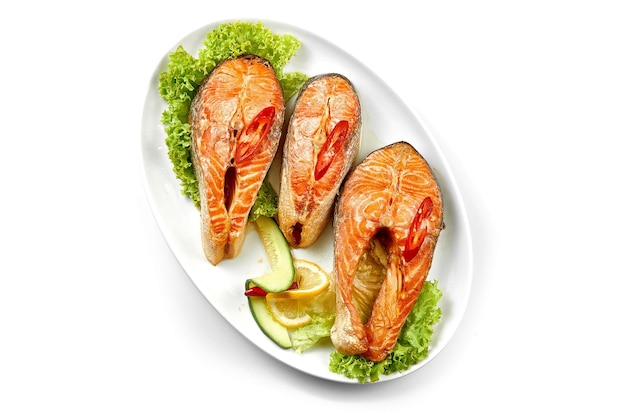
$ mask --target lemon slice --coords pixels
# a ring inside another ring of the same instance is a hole
[[[307,313],[315,306],[316,297],[325,292],[330,287],[330,277],[320,266],[312,262],[301,259],[294,259],[295,276],[295,280],[298,284],[297,289],[293,289],[277,293],[269,293],[265,296],[268,309],[276,321],[287,328],[294,328],[301,327],[311,322],[313,318]]]
[[[324,292],[330,286],[330,278],[327,272],[314,262],[302,259],[293,259],[294,264],[295,274],[294,280],[297,282],[297,288],[276,293],[268,294],[269,298],[308,299]]]
[[[271,314],[277,322],[287,328],[291,329],[301,327],[311,322],[312,318],[307,312],[306,302],[303,300],[277,297],[273,297],[269,294],[266,298],[267,306]]]

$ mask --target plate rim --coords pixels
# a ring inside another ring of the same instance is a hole
[[[446,184],[455,198],[454,206],[457,210],[456,217],[460,217],[467,260],[465,283],[465,294],[460,304],[456,305],[457,312],[454,316],[455,320],[445,342],[434,349],[430,345],[428,357],[412,366],[409,370],[391,375],[383,375],[376,383],[395,379],[413,373],[432,361],[449,343],[458,330],[469,302],[473,278],[473,246],[468,214],[462,194],[449,162],[435,137],[417,110],[399,93],[391,88],[384,80],[347,51],[313,32],[290,24],[270,19],[235,18],[211,22],[197,28],[181,38],[166,51],[153,71],[146,89],[141,124],[140,147],[142,180],[151,211],[169,248],[187,276],[214,309],[233,327],[251,343],[275,359],[307,374],[334,382],[355,383],[360,382],[330,372],[326,369],[327,373],[313,372],[308,369],[302,369],[276,352],[273,346],[260,344],[238,327],[227,314],[215,305],[195,279],[185,259],[181,256],[179,248],[173,247],[174,239],[168,227],[168,221],[157,203],[150,177],[147,156],[146,124],[153,115],[149,100],[154,94],[154,85],[158,86],[158,76],[163,70],[170,53],[190,39],[200,37],[201,43],[208,32],[225,23],[242,21],[260,23],[275,33],[291,33],[300,39],[304,37],[311,38],[330,46],[350,60],[394,95],[397,101],[406,108],[419,126],[428,142],[438,156],[437,161],[441,166],[438,170],[440,176],[442,171],[445,175]],[[166,166],[175,183],[179,186],[178,180],[171,169],[171,162]],[[178,187],[178,199],[185,198]],[[161,147],[166,148],[164,132]],[[165,103],[161,102],[161,109],[165,108]],[[158,113],[159,124],[162,113]],[[297,352],[289,351],[294,356]],[[192,54],[197,51],[187,51]],[[189,200],[186,205],[192,205]],[[408,141],[414,145],[413,141]]]

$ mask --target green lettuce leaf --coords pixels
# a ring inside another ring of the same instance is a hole
[[[249,215],[249,220],[254,221],[261,216],[269,217],[271,218],[277,215],[278,209],[278,195],[270,183],[269,180],[265,179],[257,195],[257,198],[253,206]]]
[[[331,353],[329,368],[332,372],[357,380],[362,383],[379,381],[381,375],[386,375],[407,370],[428,356],[429,346],[433,333],[433,328],[439,321],[442,314],[438,304],[443,292],[437,287],[438,281],[426,281],[423,286],[418,299],[407,319],[403,328],[393,349],[383,361],[376,363],[357,355],[353,356],[344,355],[335,351]]]
[[[295,94],[308,78],[305,74],[298,72],[284,73],[284,67],[296,54],[301,45],[300,41],[291,34],[275,34],[261,23],[245,22],[223,23],[207,35],[196,59],[180,45],[170,54],[167,69],[159,74],[158,91],[167,105],[161,116],[161,121],[164,126],[169,158],[173,165],[173,170],[181,185],[182,194],[191,198],[195,205],[199,206],[198,184],[192,167],[190,128],[188,121],[188,115],[191,103],[197,89],[207,75],[223,60],[247,53],[259,55],[270,61],[283,89],[285,100],[289,100]]]
[[[299,353],[301,353],[310,348],[317,345],[322,341],[330,338],[330,331],[336,315],[332,314],[333,315],[312,315],[312,322],[291,332],[292,349]]]

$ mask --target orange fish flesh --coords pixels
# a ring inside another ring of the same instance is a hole
[[[277,152],[281,136],[284,119],[285,105],[282,89],[270,62],[256,55],[246,55],[223,61],[208,75],[199,88],[191,104],[189,119],[191,130],[192,163],[199,185],[202,246],[206,257],[215,266],[224,258],[233,258],[238,255],[244,242],[249,213],[256,199],[257,194]]]
[[[399,333],[416,301],[429,272],[438,238],[443,226],[443,202],[438,184],[427,162],[412,145],[405,142],[397,142],[372,152],[347,178],[338,198],[334,222],[334,270],[336,282],[336,319],[331,331],[331,340],[339,352],[349,355],[359,355],[376,362],[383,360],[396,343]],[[369,311],[363,312],[357,299],[357,292],[362,292],[360,286],[372,279],[376,281],[368,305]],[[365,258],[378,259],[380,270],[377,277],[375,267],[363,268]],[[358,276],[361,270],[366,270],[365,275]]]
[[[283,233],[292,247],[305,248],[315,243],[331,218],[336,195],[341,184],[348,172],[354,165],[360,145],[361,123],[361,109],[358,96],[350,81],[343,75],[332,73],[318,75],[308,80],[299,92],[289,123],[283,151],[278,210],[278,222]]]

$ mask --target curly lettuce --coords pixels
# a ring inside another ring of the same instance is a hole
[[[199,206],[198,183],[192,166],[190,128],[188,117],[190,106],[197,89],[208,74],[223,60],[236,57],[247,53],[259,55],[270,61],[281,85],[285,100],[291,99],[308,78],[305,74],[298,72],[284,73],[284,66],[295,56],[301,45],[297,38],[289,34],[279,35],[272,32],[261,23],[245,22],[232,22],[222,24],[207,34],[202,47],[198,52],[198,58],[194,57],[180,45],[170,54],[167,69],[159,74],[158,91],[167,105],[162,114],[161,121],[167,134],[165,141],[174,172],[181,185],[181,192]]]
[[[344,355],[336,351],[332,352],[329,367],[330,371],[357,380],[362,383],[379,381],[381,375],[386,375],[407,370],[428,356],[429,346],[434,331],[433,327],[439,322],[442,313],[438,305],[442,292],[438,287],[438,281],[425,281],[417,301],[408,317],[393,349],[383,361],[376,363],[357,355],[353,356]]]
[[[276,216],[278,211],[278,195],[270,183],[266,178],[263,183],[257,195],[257,197],[249,215],[249,221],[256,221],[261,216],[269,217],[272,218]]]

